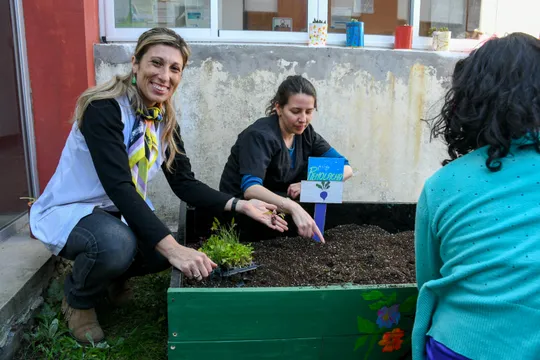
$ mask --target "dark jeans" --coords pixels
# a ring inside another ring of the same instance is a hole
[[[169,262],[150,245],[138,240],[130,228],[120,220],[119,215],[115,215],[96,208],[92,214],[82,218],[70,234],[64,247],[59,256],[74,261],[72,271],[66,278],[64,288],[65,295],[70,306],[77,309],[85,309],[94,308],[105,293],[108,286],[114,281],[122,281],[134,277],[162,271],[170,267]]]

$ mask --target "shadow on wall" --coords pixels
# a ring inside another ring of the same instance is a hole
[[[406,203],[388,203],[384,204],[370,203],[344,203],[342,204],[330,204],[327,206],[325,230],[328,230],[337,226],[349,224],[366,225],[372,225],[377,226],[391,233],[396,233],[404,231],[414,231],[416,204]],[[188,208],[187,215],[187,242],[190,243],[196,242],[203,238],[209,237],[214,215],[203,210],[194,208]],[[302,204],[309,214],[313,215],[313,204]]]

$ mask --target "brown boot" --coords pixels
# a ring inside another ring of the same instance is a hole
[[[96,313],[94,309],[81,310],[72,308],[67,302],[65,296],[62,303],[62,311],[68,324],[68,328],[69,328],[73,337],[78,341],[82,343],[90,343],[89,338],[95,343],[98,343],[104,339],[104,333],[99,324]],[[86,337],[88,333],[89,337]]]
[[[129,286],[127,281],[116,281],[109,286],[107,290],[109,302],[115,307],[119,307],[124,305],[131,301],[133,297],[133,289]]]

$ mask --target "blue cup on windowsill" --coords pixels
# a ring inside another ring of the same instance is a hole
[[[364,47],[364,23],[354,19],[346,23],[346,47]]]

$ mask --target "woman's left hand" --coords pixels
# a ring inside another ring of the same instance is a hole
[[[259,222],[263,223],[270,228],[281,232],[288,231],[287,222],[276,213],[277,207],[276,205],[270,204],[256,199],[252,199],[248,201],[242,200],[238,201],[236,208],[238,212],[248,216]]]
[[[299,183],[294,183],[289,186],[288,189],[287,194],[291,199],[295,199],[299,197],[301,190],[301,182],[297,182]]]

